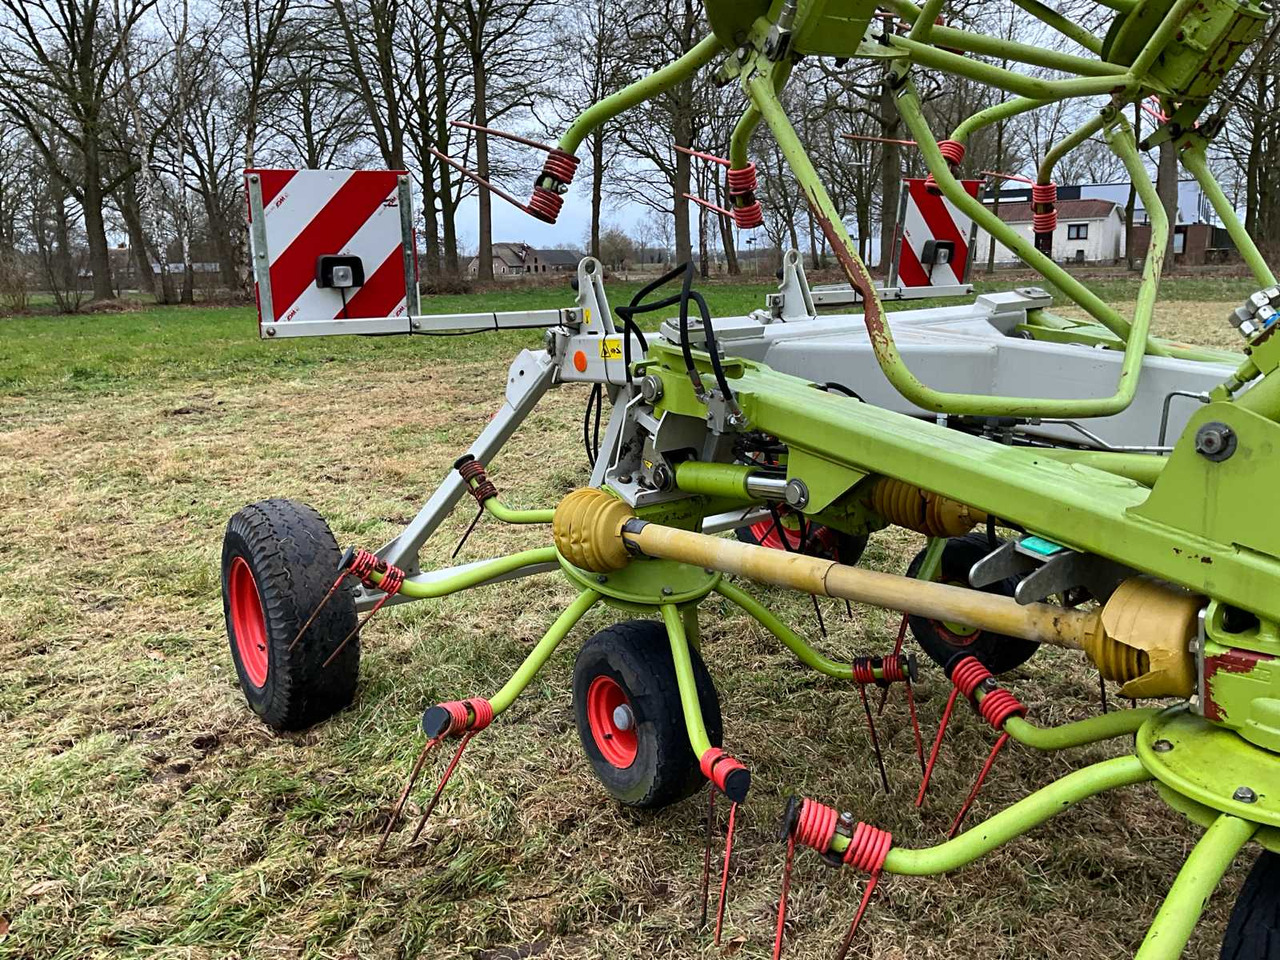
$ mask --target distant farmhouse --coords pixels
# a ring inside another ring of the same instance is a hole
[[[1129,187],[1127,183],[1064,185],[1058,187],[1058,223],[1053,240],[1053,256],[1058,261],[1084,263],[1115,263],[1125,257],[1125,208]],[[1179,182],[1178,216],[1173,243],[1175,262],[1193,265],[1225,261],[1234,257],[1234,247],[1224,229],[1210,222],[1211,213],[1206,199],[1194,181]],[[1029,240],[1033,239],[1030,188],[1005,188],[1000,191],[999,218]],[[1150,236],[1150,221],[1139,200],[1134,213],[1134,253],[1139,259],[1145,255]],[[990,237],[979,229],[974,250],[979,263],[986,259]],[[1002,244],[996,243],[996,263],[1014,263],[1019,259]],[[993,208],[993,197],[989,195],[983,200],[988,209]]]
[[[1084,263],[1115,263],[1123,258],[1125,234],[1123,210],[1114,201],[1101,199],[1059,199],[1057,204],[1058,222],[1054,235],[1052,247],[1055,259]],[[1032,204],[1028,201],[1009,201],[1002,198],[998,212],[1000,220],[1013,227],[1029,240],[1033,239],[1032,223],[1033,217]],[[996,262],[1011,262],[1017,260],[1017,256],[997,242]],[[989,241],[985,231],[980,231],[976,247],[979,260],[985,258]]]
[[[553,249],[535,249],[524,243],[503,242],[492,244],[493,266],[495,278],[512,279],[527,275],[541,275],[574,272],[583,255],[577,251]],[[479,261],[477,256],[471,260],[468,266],[468,275],[473,278],[478,275]]]

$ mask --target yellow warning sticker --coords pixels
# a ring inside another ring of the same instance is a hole
[[[621,337],[607,337],[601,339],[600,348],[600,357],[606,361],[613,360],[624,360]]]

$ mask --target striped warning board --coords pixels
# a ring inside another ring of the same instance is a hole
[[[319,335],[342,333],[409,333],[409,317],[418,311],[411,205],[407,173],[395,171],[251,169],[246,171],[251,241],[261,334],[267,337]],[[358,257],[364,282],[348,288],[322,287],[317,282],[317,263],[321,256]]]
[[[961,285],[967,282],[971,245],[974,233],[972,220],[957,209],[949,200],[928,190],[925,179],[905,178],[899,221],[900,240],[896,260],[896,283],[903,288],[942,287]],[[982,180],[962,180],[962,186],[975,199],[982,184]]]

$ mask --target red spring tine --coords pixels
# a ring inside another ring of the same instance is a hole
[[[787,901],[790,884],[796,839],[793,831],[789,834],[785,861],[783,877],[780,893],[774,945],[772,956],[773,960],[780,960],[782,953],[782,947],[786,917]]]
[[[912,682],[909,678],[906,683],[906,695],[917,754],[923,778],[925,774],[925,760],[922,735],[918,719]]]
[[[440,738],[429,738],[420,752],[413,766],[409,777],[392,811],[375,853],[375,858],[381,854],[402,812],[406,802],[421,773],[428,755],[440,742]]]
[[[884,789],[887,794],[891,792],[884,761],[866,691],[865,685],[859,684],[858,688],[860,693],[871,741],[876,758]]]
[[[922,807],[933,769],[937,759],[949,720],[960,692],[957,687],[953,687],[941,719],[938,731],[924,773],[915,806]]]
[[[387,602],[393,596],[398,593],[405,581],[405,572],[392,564],[386,564],[385,570],[380,581],[377,586],[384,591],[383,595],[357,625],[342,641],[322,664],[322,668],[327,667],[333,662],[346,646]]]
[[[449,125],[491,135],[550,153],[554,148],[549,145],[512,133],[460,120],[452,120]]]
[[[727,892],[738,803],[731,803],[728,822],[719,898],[717,909],[714,942],[716,946],[720,946],[723,921],[727,899]]]
[[[902,616],[892,656],[896,657],[900,655],[904,642],[908,626],[908,616],[905,612]],[[883,715],[888,695],[889,689],[887,686],[882,689],[878,711],[878,715]]]
[[[447,164],[482,187],[526,213],[530,212],[526,204],[504,191],[476,173],[446,155],[434,147],[429,146],[428,150],[441,161]]]
[[[712,154],[698,151],[678,145],[674,145],[674,149],[681,153],[727,167],[731,166],[729,160]]]
[[[302,637],[342,583],[349,571],[341,570],[330,588],[299,630],[288,648],[290,652],[294,649]]]
[[[426,824],[429,817],[434,810],[448,782],[455,770],[467,745],[475,732],[468,730],[461,740],[443,775],[441,780],[428,805],[421,816],[409,843],[411,845],[416,842]]]
[[[711,202],[690,193],[685,193],[681,195],[686,199],[690,200],[724,217],[733,218],[733,213],[731,210],[721,207]]]
[[[343,650],[354,637],[358,635],[363,627],[378,611],[388,600],[391,594],[384,594],[349,634],[340,643],[322,664],[322,668],[329,666],[332,662]]]
[[[948,834],[949,838],[955,837],[964,819],[976,798],[999,753],[1009,738],[1009,734],[1002,732],[992,749],[977,778],[964,804],[954,819]]]
[[[709,885],[716,788],[713,784],[709,784],[709,796],[705,834],[703,871],[701,891],[701,898],[702,904],[699,924],[699,928],[704,927],[707,921],[709,904]]]
[[[840,946],[836,955],[836,960],[844,960],[877,885],[881,874],[879,869],[870,874],[858,909],[847,933]]]

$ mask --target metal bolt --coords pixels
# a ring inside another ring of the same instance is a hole
[[[673,589],[668,586],[664,586],[661,590],[662,596],[671,596],[673,593]]]
[[[1158,753],[1165,753],[1174,749],[1173,743],[1165,739],[1154,741],[1153,746],[1153,750]]]
[[[1233,799],[1243,803],[1253,803],[1257,801],[1257,796],[1254,790],[1247,786],[1239,786],[1233,794]]]
[[[631,474],[622,474],[617,477],[618,482],[626,484],[630,484],[633,479]]]
[[[422,326],[421,321],[417,319],[411,319],[410,323],[411,329],[416,330],[420,330]]]
[[[266,327],[266,333],[268,337],[274,337],[276,334],[276,329],[273,327]]]
[[[786,503],[790,506],[797,509],[802,509],[809,503],[809,492],[806,484],[798,478],[789,481],[786,487],[785,494]]]
[[[659,400],[663,395],[664,389],[663,380],[655,375],[650,374],[643,378],[640,385],[641,395],[644,400],[649,403],[653,403]]]
[[[626,731],[631,730],[634,726],[634,716],[630,707],[626,704],[621,704],[614,709],[612,716],[613,722],[616,728],[621,731]]]
[[[1214,462],[1224,461],[1233,455],[1237,446],[1237,440],[1234,431],[1224,423],[1214,421],[1202,425],[1197,431],[1195,438],[1195,450],[1201,455]]]
[[[259,182],[259,175],[255,174],[251,174],[249,178],[251,183],[255,183]]]

